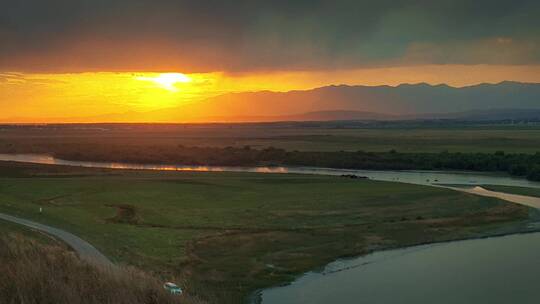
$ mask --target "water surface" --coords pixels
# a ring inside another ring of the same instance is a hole
[[[11,161],[31,163],[75,166],[99,168],[143,170],[177,171],[234,172],[280,173],[285,174],[289,173],[302,174],[329,175],[337,176],[345,174],[350,174],[367,177],[374,180],[400,182],[424,185],[453,184],[476,186],[474,185],[494,185],[515,186],[540,188],[540,183],[529,181],[524,179],[501,174],[496,174],[473,172],[429,171],[398,171],[388,170],[384,171],[368,170],[359,170],[305,167],[294,167],[274,166],[260,167],[230,166],[200,166],[178,165],[148,164],[140,164],[116,162],[106,162],[76,161],[59,159],[48,155],[36,154],[0,154],[0,161]]]
[[[362,303],[377,304],[399,303],[408,304],[430,303],[453,304],[540,303],[540,289],[537,284],[540,271],[540,233],[532,233],[492,238],[462,241],[405,248],[397,250],[384,251],[353,259],[336,261],[328,265],[323,272],[309,272],[290,285],[265,290],[261,293],[262,304],[325,303],[354,304]]]

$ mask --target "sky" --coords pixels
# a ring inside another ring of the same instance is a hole
[[[285,91],[295,89],[307,89],[331,84],[372,85],[426,82],[432,84],[445,83],[455,86],[510,80],[540,83],[540,1],[515,1],[447,1],[433,0],[429,1],[303,0],[245,1],[169,0],[24,0],[12,1],[0,0],[0,107],[0,121],[18,117],[57,117],[147,110],[178,106],[228,92],[263,90]]]

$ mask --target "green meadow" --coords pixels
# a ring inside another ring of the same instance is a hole
[[[23,217],[70,231],[90,242],[116,263],[135,266],[165,280],[175,280],[184,286],[188,293],[211,303],[241,303],[258,289],[288,282],[304,272],[323,266],[336,258],[364,254],[372,251],[424,243],[476,237],[521,231],[529,221],[531,209],[491,198],[484,198],[443,189],[395,183],[322,176],[243,173],[214,173],[119,171],[0,163],[0,212]],[[10,229],[13,225],[1,225],[2,229]]]

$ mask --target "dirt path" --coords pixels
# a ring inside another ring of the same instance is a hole
[[[80,258],[95,265],[102,266],[110,268],[114,268],[115,266],[110,260],[93,246],[82,239],[66,231],[24,219],[1,213],[0,214],[0,219],[26,226],[27,227],[41,231],[60,239],[69,245],[72,249],[76,251]]]
[[[479,186],[475,186],[477,187],[471,188],[443,187],[450,189],[463,192],[482,196],[498,198],[507,201],[527,206],[538,209],[540,209],[540,198],[536,197],[505,193],[499,192],[491,191]]]

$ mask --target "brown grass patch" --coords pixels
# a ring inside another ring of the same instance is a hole
[[[73,253],[58,245],[45,245],[18,235],[0,236],[0,302],[7,304],[23,303],[28,304],[71,304],[75,303],[92,304],[128,304],[189,303],[202,303],[194,299],[169,295],[162,287],[162,282],[139,270],[132,268],[101,269],[82,261]]]
[[[117,212],[115,216],[111,218],[106,219],[107,222],[116,223],[130,224],[134,225],[139,224],[141,219],[138,214],[137,210],[134,206],[126,204],[121,204],[119,205],[106,205],[107,207],[111,207],[116,208]]]

